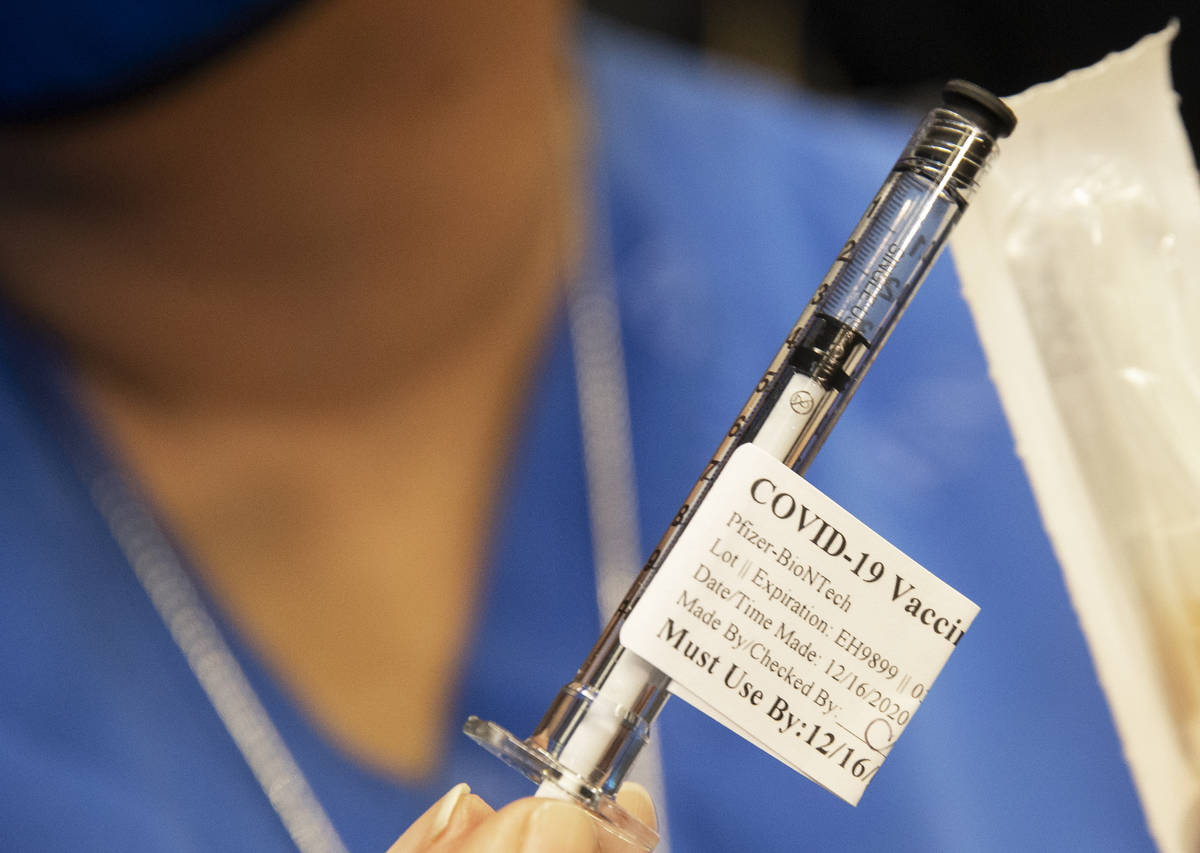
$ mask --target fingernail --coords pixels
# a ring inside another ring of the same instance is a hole
[[[525,853],[582,853],[596,849],[596,832],[593,820],[584,810],[570,803],[550,801],[540,806],[530,816],[520,852]]]
[[[449,825],[457,808],[470,792],[470,786],[466,783],[459,783],[443,796],[436,805],[429,837],[430,842],[436,840],[445,830]]]
[[[617,803],[635,818],[653,829],[657,829],[657,821],[656,810],[652,798],[645,787],[635,782],[626,782],[620,790],[617,796]]]

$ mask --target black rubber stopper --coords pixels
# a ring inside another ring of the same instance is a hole
[[[943,88],[942,95],[944,105],[979,125],[982,129],[995,138],[1001,138],[1010,135],[1017,123],[1017,118],[1010,108],[999,98],[982,87],[964,80],[955,79],[948,82]]]

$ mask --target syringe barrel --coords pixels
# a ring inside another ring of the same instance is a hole
[[[944,104],[928,112],[805,309],[572,682],[560,692],[529,741],[589,785],[609,794],[617,789],[649,735],[650,724],[666,700],[671,679],[619,644],[620,628],[734,450],[744,442],[755,443],[801,474],[807,468],[947,240],[996,145],[996,139],[1009,133],[1016,119],[998,99],[970,84],[953,81],[943,90]]]

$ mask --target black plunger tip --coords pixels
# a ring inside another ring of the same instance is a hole
[[[1017,118],[1011,109],[999,98],[982,87],[964,80],[955,79],[948,82],[943,88],[942,95],[944,105],[977,124],[986,132],[996,138],[1007,137],[1017,125]]]

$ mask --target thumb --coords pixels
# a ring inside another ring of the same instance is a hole
[[[527,798],[510,804],[477,826],[458,849],[459,853],[599,853],[599,829],[590,815],[578,806],[568,802],[539,798]]]

